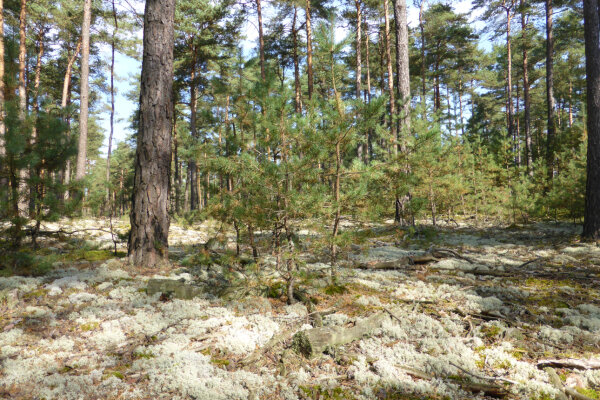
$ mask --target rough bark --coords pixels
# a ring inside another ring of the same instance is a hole
[[[79,129],[78,151],[76,165],[76,169],[75,180],[81,180],[85,175],[87,152],[88,120],[89,92],[89,64],[90,42],[91,8],[91,4],[92,0],[85,0],[84,5],[84,11],[82,29],[82,46],[80,102]]]
[[[547,147],[546,151],[547,157],[547,164],[549,179],[552,179],[554,171],[554,143],[556,134],[555,117],[555,110],[554,85],[553,62],[554,50],[553,27],[553,9],[552,0],[546,0],[545,4],[546,10],[546,90],[547,112]]]
[[[147,0],[145,8],[140,103],[140,128],[137,139],[134,183],[131,216],[131,230],[128,246],[129,261],[134,265],[151,267],[168,260],[168,232],[170,223],[168,211],[169,182],[171,153],[171,143],[173,64],[174,26],[175,0]]]
[[[584,16],[587,94],[587,121],[588,139],[587,162],[587,176],[584,221],[582,237],[600,240],[600,46],[600,34],[599,7],[598,0],[584,0]]]
[[[398,102],[397,113],[397,127],[396,142],[393,148],[393,153],[396,155],[400,149],[404,154],[407,149],[405,144],[406,140],[406,136],[410,133],[410,90],[408,33],[406,0],[393,0],[396,35],[396,88],[397,94],[396,101]],[[406,206],[411,197],[410,193],[407,193],[401,198],[396,194],[395,203],[395,219],[396,223],[405,222],[404,219],[406,212]],[[410,173],[410,167],[406,164],[403,168],[403,173],[407,175]]]
[[[410,87],[409,64],[408,37],[407,14],[406,0],[393,0],[394,8],[394,15],[396,23],[396,79],[397,101],[399,102],[398,113],[398,134],[405,135],[410,131]]]

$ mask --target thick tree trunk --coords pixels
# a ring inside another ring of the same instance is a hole
[[[388,93],[390,100],[389,104],[390,112],[390,128],[392,140],[394,141],[393,148],[394,154],[397,154],[397,149],[396,144],[398,139],[396,125],[393,121],[393,118],[396,114],[396,98],[394,88],[394,77],[392,63],[390,33],[389,6],[389,0],[384,0],[384,10],[385,30],[384,34],[385,44],[385,50],[387,69],[388,78],[387,82],[388,86]]]
[[[147,0],[145,8],[143,44],[143,54],[140,101],[140,129],[137,139],[137,143],[132,207],[130,219],[131,229],[128,246],[129,261],[134,265],[151,267],[168,260],[168,234],[170,222],[168,211],[169,182],[171,155],[171,142],[173,67],[174,27],[175,0]]]
[[[18,81],[19,103],[19,119],[23,125],[25,123],[27,108],[26,71],[26,30],[27,4],[27,0],[21,0],[19,31],[20,40],[19,43],[19,76]],[[23,168],[19,171],[18,192],[18,205],[19,215],[24,217],[28,215],[29,204],[28,197],[28,185],[29,173],[28,168]]]
[[[554,143],[556,134],[555,117],[555,100],[553,90],[554,83],[553,74],[553,60],[554,50],[553,27],[553,9],[552,0],[545,0],[546,14],[546,83],[547,117],[547,158],[548,178],[552,179],[554,172]]]
[[[410,132],[410,89],[408,33],[406,0],[394,0],[394,15],[396,24],[396,78],[397,102],[399,102],[397,110],[397,139],[394,145],[394,154],[397,154],[399,149],[405,154],[407,150],[406,143],[406,139]],[[401,198],[396,194],[395,205],[395,219],[397,223],[405,222],[407,204],[411,197],[410,193],[407,193]],[[403,173],[407,176],[410,172],[410,166],[406,165],[403,168]]]
[[[584,0],[584,17],[587,88],[587,119],[588,139],[587,162],[587,177],[584,221],[582,237],[600,240],[600,46],[600,25],[599,14],[600,10],[598,0]]]
[[[407,135],[410,131],[410,86],[409,63],[407,13],[406,0],[394,0],[394,15],[396,23],[396,80],[397,100],[399,103],[398,111],[399,115],[398,122],[398,135]]]
[[[114,79],[116,37],[118,29],[118,23],[115,5],[115,1],[112,0],[112,7],[114,23],[114,29],[112,33],[111,50],[111,66],[110,70],[111,74],[110,80],[111,102],[110,125],[110,131],[109,135],[107,156],[106,173],[106,199],[107,205],[109,205],[110,197],[110,166],[112,147],[112,142],[114,131],[115,102]]]
[[[261,0],[256,0],[257,13],[258,19],[259,46],[260,63],[261,73],[261,78],[264,83],[266,81],[265,64],[264,43],[263,28],[262,11],[261,4]]]
[[[524,0],[520,0],[521,16],[521,28],[523,44],[523,89],[524,111],[524,126],[523,126],[525,138],[525,147],[527,170],[529,176],[533,176],[533,168],[532,147],[530,125],[531,127],[530,104],[530,90],[528,64],[527,27],[525,4],[524,6]]]
[[[310,0],[306,0],[306,6],[305,10],[306,24],[305,22],[307,41],[307,77],[308,97],[311,101],[314,88],[313,65],[312,56],[312,39],[311,16],[311,4]]]

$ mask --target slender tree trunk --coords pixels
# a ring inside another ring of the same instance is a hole
[[[171,142],[173,66],[174,28],[175,0],[146,0],[144,19],[143,54],[140,101],[140,130],[138,134],[137,143],[132,207],[130,219],[131,229],[128,246],[129,261],[136,266],[152,267],[163,261],[168,262],[168,234],[170,222],[168,212],[169,182],[171,155]]]
[[[419,10],[419,24],[421,44],[420,50],[421,52],[421,97],[420,101],[423,108],[423,118],[426,119],[426,70],[425,47],[424,22],[423,19],[425,0],[421,0]]]
[[[19,31],[20,40],[19,43],[19,77],[18,81],[19,103],[19,118],[24,128],[27,112],[27,101],[26,78],[26,30],[27,4],[27,0],[21,0],[20,4]],[[23,168],[19,171],[18,192],[18,203],[19,215],[24,217],[27,216],[29,207],[28,194],[29,189],[27,181],[29,178],[29,172],[28,168]],[[25,130],[22,131],[26,135]],[[29,142],[29,137],[26,141]]]
[[[365,21],[364,31],[365,47],[365,57],[366,79],[366,99],[367,103],[371,103],[371,82],[370,59],[370,38],[368,21]]]
[[[177,114],[175,104],[173,101],[173,151],[174,173],[174,178],[175,200],[175,210],[176,214],[180,214],[181,204],[180,206],[181,194],[181,167],[178,154],[178,147],[177,124]]]
[[[464,138],[465,132],[465,130],[463,114],[463,87],[462,74],[462,70],[459,70],[459,76],[460,74],[459,81],[458,99],[459,101],[459,121],[461,130],[461,134]]]
[[[68,60],[66,71],[64,79],[61,103],[61,107],[63,110],[65,121],[68,128],[66,134],[70,137],[70,117],[66,110],[67,106],[70,102],[70,94],[72,74],[73,65],[81,49],[82,43],[81,37],[77,43],[76,49],[72,55]],[[64,172],[63,173],[63,184],[69,185],[71,174],[71,159],[69,158],[66,163]],[[64,194],[66,199],[70,198],[67,190]]]
[[[264,83],[266,81],[265,66],[264,42],[263,29],[263,22],[262,15],[261,0],[256,0],[257,13],[258,19],[259,46],[261,78]]]
[[[3,4],[3,0],[0,0],[0,157],[6,156],[6,141],[5,143],[6,128],[4,120],[5,118],[5,112],[4,108],[5,100],[4,92],[5,90],[4,75],[5,71],[4,58],[5,54],[4,43],[4,20],[3,13],[4,9]],[[4,165],[0,165],[0,175],[4,176]],[[6,188],[6,182],[5,178],[2,178],[2,187]]]
[[[91,8],[91,4],[92,0],[84,0],[84,12],[82,30],[82,49],[81,72],[81,82],[79,132],[78,150],[76,166],[76,172],[75,176],[76,180],[80,180],[84,178],[85,174],[87,155],[88,119],[89,93],[89,64],[90,42]]]
[[[520,89],[519,82],[520,81],[516,80],[516,108],[514,132],[514,142],[516,157],[516,165],[521,168],[522,160],[521,153],[520,130],[520,120],[519,116],[520,110]]]
[[[360,0],[355,0],[355,6],[357,14],[356,21],[355,30],[356,28],[355,43],[356,68],[355,75],[355,96],[357,100],[361,99],[362,68],[362,13]]]
[[[365,101],[370,104],[371,100],[371,84],[370,61],[370,43],[369,26],[367,21],[365,21],[365,46],[366,80],[366,97]],[[368,164],[372,157],[372,129],[367,129],[367,135],[366,146],[364,154],[364,163]]]
[[[512,91],[513,87],[512,78],[512,70],[511,29],[511,19],[512,21],[511,8],[506,7],[506,11],[507,17],[506,34],[507,56],[507,107],[508,129],[508,138],[513,138],[514,130],[514,117],[513,102]]]
[[[521,16],[521,27],[523,47],[523,87],[524,109],[524,124],[525,146],[527,169],[529,176],[533,176],[533,156],[532,149],[531,132],[530,128],[531,124],[530,107],[530,89],[528,63],[528,45],[526,13],[524,2],[524,0],[520,0]]]
[[[362,67],[362,21],[361,5],[360,0],[355,0],[355,4],[357,15],[355,29],[356,29],[355,42],[356,67],[355,76],[355,94],[356,100],[361,100]],[[364,148],[362,141],[359,141],[357,151],[357,158],[362,161]]]
[[[65,109],[67,105],[68,98],[70,87],[71,87],[72,71],[74,63],[81,50],[82,43],[82,39],[80,38],[77,43],[75,51],[72,55],[68,60],[66,71],[64,79],[62,95],[61,104],[61,108]]]
[[[21,0],[20,3],[21,6],[20,11],[19,34],[20,38],[19,45],[19,76],[18,80],[19,106],[19,119],[24,122],[26,115],[27,104],[26,81],[26,30],[27,8],[27,0]]]
[[[302,113],[302,101],[301,95],[300,72],[299,67],[298,44],[298,31],[296,26],[297,18],[297,8],[298,7],[294,6],[294,11],[292,27],[293,52],[294,72],[295,103],[295,113]]]
[[[552,0],[545,0],[546,14],[546,83],[547,117],[547,150],[546,148],[547,157],[548,179],[552,179],[554,172],[554,144],[556,132],[555,119],[555,109],[554,86],[553,63],[554,50],[553,27],[553,9]]]
[[[389,122],[390,120],[390,131],[393,142],[393,153],[397,155],[397,143],[398,139],[397,126],[394,122],[393,118],[396,114],[396,98],[394,88],[394,77],[392,64],[390,32],[389,7],[389,0],[384,0],[385,38],[385,50],[388,78],[387,82],[388,84],[388,88],[390,115]]]
[[[582,236],[589,239],[600,240],[600,46],[600,22],[599,17],[600,9],[598,0],[584,0],[584,18],[587,89],[587,119],[588,139],[587,162],[587,176],[584,221]]]
[[[569,76],[569,95],[568,114],[568,118],[569,128],[571,128],[573,124],[573,117],[572,102],[572,98],[573,86],[571,78]]]
[[[37,139],[37,124],[40,107],[39,106],[39,91],[41,79],[41,74],[42,60],[44,53],[44,26],[41,24],[38,36],[38,52],[37,56],[34,81],[33,102],[33,118],[31,139],[35,143]],[[39,183],[29,188],[30,198],[29,210],[38,214],[41,210],[39,201],[37,200],[42,198],[44,189],[43,188],[43,181],[40,181]],[[35,170],[31,170],[29,173],[41,178],[43,173],[39,163]],[[39,220],[36,229],[39,229]]]
[[[115,1],[112,0],[112,6],[114,25],[114,29],[112,33],[111,48],[111,66],[110,70],[111,74],[110,80],[111,102],[110,125],[110,131],[108,145],[106,171],[106,201],[109,202],[110,198],[110,166],[112,147],[112,142],[114,131],[115,101],[114,78],[115,57],[116,37],[118,29],[118,23],[115,5]]]
[[[196,48],[192,43],[193,49],[193,56],[191,73],[190,94],[190,131],[194,144],[197,140],[197,132],[196,128],[197,110],[196,79]],[[188,162],[191,182],[190,185],[190,209],[195,210],[199,208],[199,197],[197,181],[197,167],[196,160],[192,157]]]
[[[44,28],[45,27],[41,26],[38,38],[38,51],[36,63],[34,83],[33,103],[33,107],[34,115],[36,119],[39,112],[39,90],[41,81],[41,77],[42,59],[45,51],[44,44]],[[37,128],[34,122],[32,129],[32,138],[34,141],[37,137]]]
[[[312,39],[311,16],[311,0],[306,0],[305,16],[306,20],[305,22],[307,41],[307,77],[308,97],[311,101],[314,88],[313,65],[312,54]]]

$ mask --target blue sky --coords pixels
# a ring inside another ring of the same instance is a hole
[[[129,127],[128,119],[132,114],[136,106],[135,102],[128,100],[125,96],[132,88],[132,78],[141,72],[141,63],[134,59],[121,54],[117,54],[115,60],[115,71],[118,78],[115,82],[117,93],[115,103],[116,116],[115,117],[115,129],[113,143],[113,148],[115,148],[117,142],[123,141],[128,136],[132,133]],[[251,53],[257,47],[258,34],[255,24],[250,23],[246,23],[244,27],[244,31],[246,38],[242,45],[246,54]],[[107,112],[102,114],[100,124],[105,133],[104,147],[101,151],[106,155],[108,144],[108,135],[110,130],[109,119],[109,113]],[[469,13],[471,8],[471,0],[460,0],[452,2],[456,11],[462,13]],[[412,1],[408,0],[409,6],[408,21],[410,26],[415,27],[418,23],[418,9],[412,6]],[[128,0],[125,7],[121,6],[121,10],[130,10],[129,5],[134,6],[139,12],[143,11],[144,2],[139,0]],[[104,46],[101,50],[101,56],[110,63],[110,47]],[[475,16],[472,14],[471,19],[477,28],[481,28],[481,21],[475,21]],[[263,8],[268,17],[269,3],[263,0]],[[109,105],[110,101],[110,94],[104,99]],[[141,31],[136,34],[141,38]],[[340,36],[344,35],[344,32],[340,31]]]

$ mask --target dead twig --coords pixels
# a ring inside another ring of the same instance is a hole
[[[537,361],[537,367],[541,369],[546,367],[563,368],[579,369],[586,370],[591,370],[600,369],[600,360],[584,360],[578,359],[569,358],[565,359],[545,359]]]
[[[512,380],[500,377],[491,377],[479,375],[473,373],[467,370],[452,362],[449,362],[450,364],[464,373],[471,376],[476,378],[479,379],[491,381],[499,381],[509,383],[514,385],[518,384],[517,382]]]

